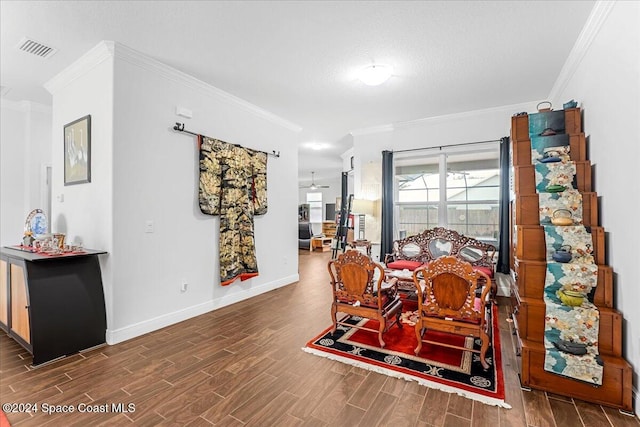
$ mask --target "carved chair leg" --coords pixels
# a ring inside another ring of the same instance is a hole
[[[421,324],[420,323],[416,323],[415,327],[415,331],[417,339],[418,344],[414,351],[415,355],[418,356],[422,348],[422,339],[423,329]]]
[[[331,332],[332,336],[336,331],[337,327],[337,306],[334,304],[332,304],[331,312],[331,316],[333,325],[333,328]]]
[[[384,348],[385,347],[385,343],[383,340],[382,335],[385,330],[386,323],[384,317],[383,317],[379,319],[379,341],[381,348]]]
[[[396,315],[396,323],[398,326],[398,328],[402,329],[403,327],[403,325],[401,321],[401,310],[399,310]]]
[[[496,300],[497,292],[497,282],[495,278],[493,278],[492,277],[491,282],[490,299],[491,303],[497,305],[497,298]]]
[[[483,331],[481,331],[480,336],[480,337],[482,341],[482,345],[480,353],[480,361],[484,369],[485,370],[489,369],[489,365],[486,361],[486,353],[489,347],[489,343],[490,339],[488,335]]]

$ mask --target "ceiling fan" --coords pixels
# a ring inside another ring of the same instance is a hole
[[[300,188],[307,188],[313,190],[315,190],[321,188],[330,188],[330,186],[326,185],[319,185],[315,184],[314,177],[314,172],[311,172],[312,178],[312,182],[310,185],[306,186],[300,186]]]

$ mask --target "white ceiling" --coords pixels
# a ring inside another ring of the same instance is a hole
[[[342,165],[339,155],[350,148],[349,132],[356,129],[542,99],[548,95],[595,2],[589,1],[248,1],[1,1],[0,6],[0,75],[6,98],[51,104],[51,98],[42,85],[100,41],[115,40],[248,101],[302,127],[299,174],[310,181],[310,170],[316,171],[316,180],[337,175]],[[355,71],[374,62],[388,63],[395,68],[394,77],[379,87],[367,87],[356,79]],[[50,59],[41,59],[17,50],[16,45],[25,36],[59,49]],[[330,147],[322,152],[307,149],[305,142],[324,142]]]

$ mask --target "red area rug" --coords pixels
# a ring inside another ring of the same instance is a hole
[[[495,307],[494,306],[492,342],[486,356],[491,368],[485,371],[482,367],[477,353],[424,343],[420,354],[416,357],[414,350],[417,344],[414,327],[405,323],[401,329],[394,325],[384,336],[386,348],[380,348],[376,334],[347,326],[340,326],[333,336],[330,327],[306,344],[304,351],[344,363],[398,378],[415,381],[425,386],[460,395],[487,404],[510,408],[504,401],[504,383],[501,359],[501,352]],[[480,349],[480,341],[470,337],[465,337],[436,332],[427,332],[427,337],[435,341],[461,345],[470,349]],[[377,321],[353,316],[345,322],[361,325],[377,329]]]
[[[8,419],[7,418],[5,413],[3,412],[5,411],[0,410],[0,427],[11,427]]]

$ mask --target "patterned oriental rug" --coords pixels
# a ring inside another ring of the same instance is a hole
[[[494,306],[493,319],[492,343],[485,357],[491,366],[487,371],[483,370],[477,353],[424,343],[420,354],[416,357],[413,352],[417,344],[414,327],[410,324],[404,324],[402,330],[394,325],[384,336],[386,348],[380,348],[376,334],[347,326],[340,327],[332,337],[331,326],[309,342],[303,350],[309,353],[394,377],[417,382],[424,386],[452,393],[487,404],[507,408],[511,408],[504,400],[504,382],[501,359],[501,352],[496,308]],[[464,337],[435,332],[427,332],[427,337],[435,341],[463,345],[467,348],[480,348],[480,340],[476,340],[472,337]],[[378,321],[352,316],[346,323],[365,325],[377,330]],[[410,313],[403,313],[403,321],[409,321]]]
[[[6,415],[4,412],[5,411],[0,410],[0,427],[10,427],[10,424]]]

